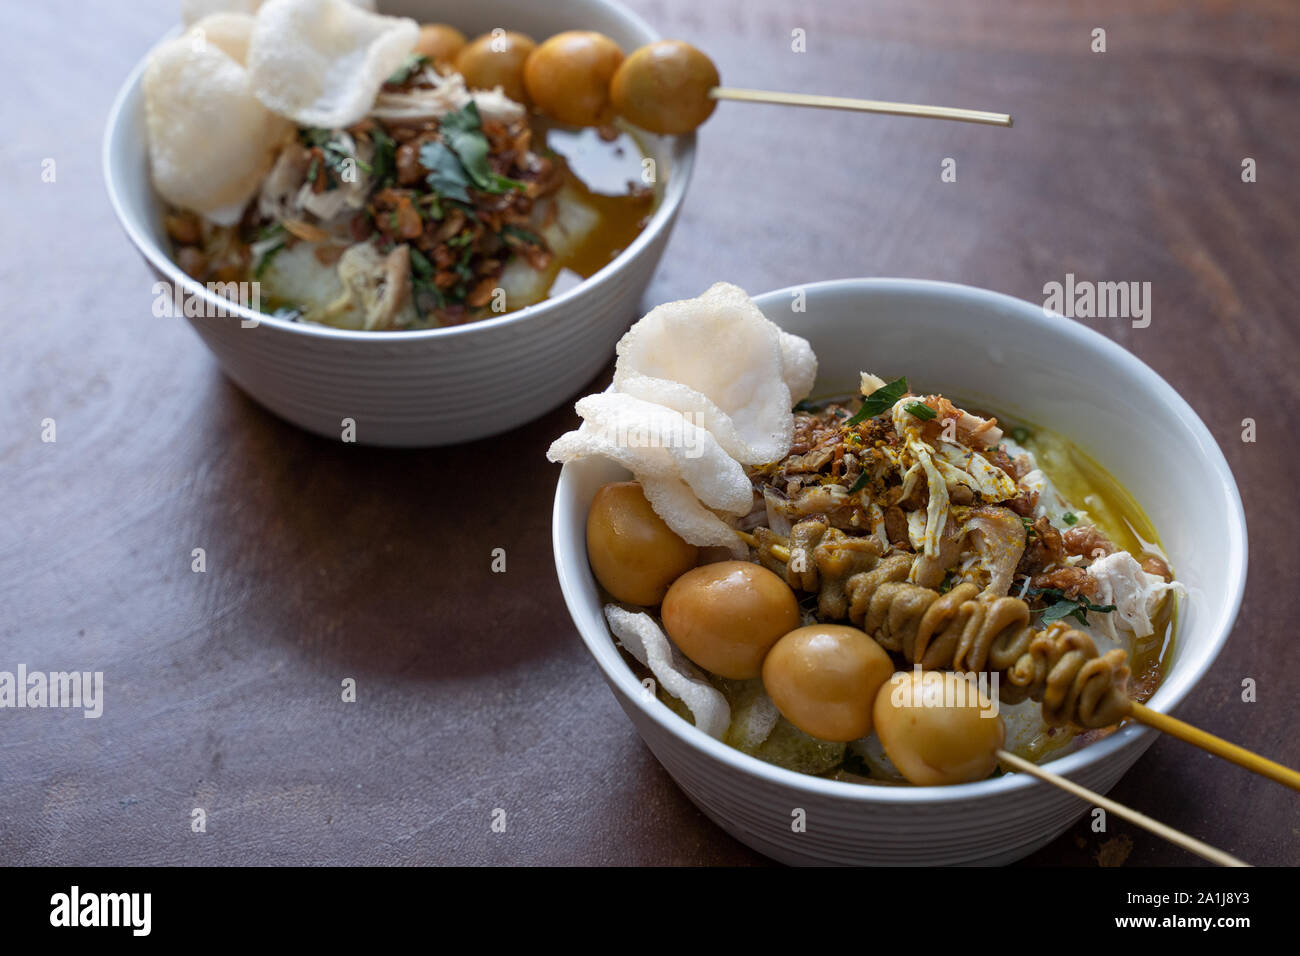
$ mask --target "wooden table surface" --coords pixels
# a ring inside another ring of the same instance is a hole
[[[700,815],[643,746],[585,653],[560,599],[548,531],[556,468],[543,459],[548,442],[576,421],[567,405],[502,439],[455,448],[402,452],[333,444],[284,425],[240,394],[182,321],[150,316],[152,277],[117,225],[102,187],[99,147],[109,103],[129,69],[175,18],[174,3],[85,4],[56,0],[9,11],[0,247],[4,334],[0,362],[0,670],[102,670],[106,686],[103,718],[50,710],[0,710],[0,863],[267,863],[752,864],[765,862]],[[728,103],[701,131],[698,170],[668,250],[643,305],[694,295],[723,278],[755,292],[811,280],[864,275],[929,277],[983,286],[1041,303],[1045,282],[1078,278],[1152,283],[1152,324],[1092,323],[1148,362],[1186,397],[1218,440],[1239,482],[1250,527],[1250,575],[1242,613],[1228,646],[1181,713],[1187,720],[1292,765],[1300,764],[1296,479],[1300,175],[1300,5],[1278,2],[998,3],[636,0],[630,4],[666,35],[688,38],[714,56],[728,84],[1008,110],[1014,130]],[[1259,865],[1300,859],[1295,795],[1172,740],[1160,740],[1115,789],[1113,796]],[[1102,836],[1080,822],[1029,864],[1189,864],[1189,855],[1118,821]],[[494,547],[507,549],[507,574],[489,570]],[[1242,679],[1257,681],[1258,702],[1241,702]],[[1093,27],[1106,29],[1106,53],[1091,52]],[[940,182],[944,158],[956,159],[957,182]],[[1257,182],[1242,182],[1243,158],[1256,160]],[[356,679],[357,702],[340,701],[346,677]],[[506,833],[491,832],[494,809],[507,811]],[[791,51],[793,29],[806,30],[806,53]],[[191,832],[193,809],[206,811],[206,833]],[[202,547],[208,570],[192,572],[192,549]],[[42,442],[42,420],[56,421],[56,442]],[[1241,441],[1245,418],[1256,421],[1257,441]],[[55,160],[55,182],[41,181],[44,160]]]

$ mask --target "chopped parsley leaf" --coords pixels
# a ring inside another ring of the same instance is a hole
[[[1115,605],[1096,605],[1084,598],[1070,599],[1059,589],[1050,588],[1040,589],[1031,588],[1026,592],[1027,596],[1043,596],[1056,599],[1055,603],[1043,610],[1041,621],[1045,625],[1071,616],[1084,626],[1088,625],[1085,612],[1108,613],[1117,610]]]
[[[849,494],[852,494],[867,486],[870,480],[870,473],[864,470],[849,489]]]
[[[845,424],[851,426],[882,413],[898,402],[907,391],[907,383],[905,378],[900,378],[877,389],[864,398],[862,406]]]

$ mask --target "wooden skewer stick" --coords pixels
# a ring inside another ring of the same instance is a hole
[[[1222,866],[1243,867],[1251,866],[1243,861],[1135,810],[1090,790],[1059,775],[1007,751],[998,750],[996,754],[1000,762],[1012,769],[1032,775],[1054,785],[1139,826],[1205,859]]]
[[[1134,720],[1151,727],[1300,792],[1300,773],[1285,766],[1195,727],[1173,717],[1151,709],[1136,701],[1130,701],[1128,715]],[[774,558],[788,563],[791,555],[787,547],[773,544],[769,549]],[[739,536],[751,547],[758,548],[758,541],[753,535],[738,531]]]
[[[1009,114],[985,111],[822,95],[779,92],[727,87],[714,87],[709,94],[712,99],[846,110],[915,117],[941,119],[1007,127],[1012,127],[1013,121]]]
[[[1168,715],[1151,709],[1133,700],[1130,704],[1130,715],[1134,720],[1161,731],[1300,792],[1300,773]]]

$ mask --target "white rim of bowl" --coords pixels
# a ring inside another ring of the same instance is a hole
[[[611,281],[614,275],[668,228],[683,202],[693,172],[696,144],[695,134],[664,138],[671,161],[670,173],[657,210],[631,244],[590,277],[562,293],[505,315],[457,325],[430,329],[377,331],[348,330],[286,320],[246,308],[216,295],[186,273],[137,224],[128,213],[116,189],[112,143],[121,123],[127,99],[140,84],[141,77],[156,47],[182,33],[178,25],[162,37],[133,68],[119,90],[110,109],[101,147],[101,168],[112,208],[129,239],[152,266],[164,274],[172,283],[225,310],[225,317],[250,320],[292,333],[351,342],[386,342],[461,336],[492,330],[540,317]],[[602,4],[631,28],[647,35],[647,44],[663,38],[638,15],[616,3],[607,2]]]
[[[560,549],[567,488],[573,476],[567,463],[559,477],[553,514],[552,546],[560,587],[574,624],[601,671],[646,715],[666,731],[734,769],[773,784],[790,787],[815,795],[871,803],[943,803],[998,796],[1049,784],[1025,774],[1007,774],[977,782],[948,786],[872,786],[821,778],[788,770],[752,757],[708,735],[655,700],[643,701],[640,682],[622,659],[606,625],[599,636],[589,635],[578,622],[581,605],[576,581],[563,564]],[[1059,329],[1074,343],[1100,351],[1105,358],[1150,381],[1193,434],[1219,478],[1225,506],[1230,513],[1229,570],[1236,584],[1217,621],[1206,625],[1218,638],[1201,664],[1172,684],[1165,679],[1146,706],[1164,713],[1176,708],[1217,659],[1234,625],[1244,592],[1247,558],[1247,534],[1243,507],[1236,483],[1216,441],[1188,403],[1162,377],[1133,354],[1101,334],[1076,322],[1063,321]],[[1031,308],[1040,321],[1048,321],[1041,307],[1006,294],[962,284],[924,279],[890,278],[849,278],[794,285],[752,297],[759,306],[801,290],[835,289],[865,289],[934,295],[967,301],[973,298],[1021,312]],[[1159,731],[1131,721],[1116,732],[1047,764],[1053,772],[1068,776],[1123,749],[1143,736],[1153,737]]]

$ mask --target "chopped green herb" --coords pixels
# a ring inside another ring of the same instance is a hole
[[[462,280],[467,281],[474,279],[474,272],[469,266],[469,262],[473,254],[473,247],[467,244],[463,248],[458,260],[454,267],[454,271],[459,275]],[[458,297],[463,297],[464,293],[458,293]]]
[[[869,484],[870,478],[869,472],[863,471],[856,480],[849,490],[849,494],[853,494]]]
[[[543,245],[543,240],[539,236],[532,232],[512,224],[506,224],[502,229],[502,237],[513,237],[518,239],[525,243],[539,246]]]
[[[917,418],[924,421],[934,420],[937,416],[936,411],[926,404],[922,402],[911,402],[904,406],[905,411]]]
[[[1086,611],[1097,613],[1108,613],[1117,610],[1115,605],[1097,605],[1090,602],[1085,598],[1070,599],[1061,590],[1052,588],[1038,589],[1031,588],[1026,592],[1027,596],[1043,596],[1056,599],[1055,603],[1043,610],[1041,620],[1044,625],[1049,624],[1067,617],[1074,617],[1083,627],[1087,625]]]
[[[864,398],[861,408],[845,423],[851,426],[882,413],[898,402],[907,391],[907,383],[905,378],[900,378],[877,389]]]
[[[1063,514],[1062,519],[1067,525],[1072,526],[1076,524],[1079,520],[1075,513],[1067,512]]]
[[[1010,433],[1013,440],[1020,444],[1022,444],[1029,439],[1030,433],[1028,429],[1019,426],[1011,429]]]
[[[440,141],[430,141],[421,147],[419,153],[419,162],[430,171],[426,178],[427,184],[442,197],[468,202],[470,198],[467,190],[470,184],[469,178],[457,157],[447,145]]]
[[[1091,611],[1097,613],[1108,613],[1116,610],[1116,605],[1098,606],[1084,600],[1076,601],[1064,600],[1056,603],[1044,611],[1041,619],[1043,624],[1049,624],[1068,616],[1074,617],[1080,624],[1086,626],[1087,622],[1085,611]]]
[[[426,278],[431,277],[435,274],[435,269],[424,254],[412,244],[409,248],[410,261],[412,269],[416,276]]]
[[[347,149],[336,131],[318,128],[307,128],[300,131],[300,139],[306,146],[319,148],[323,157],[327,174],[326,179],[326,192],[337,188],[339,182],[353,182],[356,177],[354,167],[362,169],[368,173],[372,172],[372,165],[361,160]],[[317,167],[314,158],[306,180],[311,183],[316,177]]]
[[[276,255],[285,248],[285,243],[281,242],[268,249],[261,257],[255,269],[254,276],[255,280],[260,280]]]
[[[433,193],[425,193],[416,199],[417,206],[429,206],[427,213],[428,217],[436,221],[440,221],[445,217],[445,212],[438,196]]]
[[[400,85],[406,82],[412,74],[423,68],[429,61],[428,57],[422,54],[411,53],[401,65],[386,79],[385,84],[390,85]]]
[[[498,194],[514,189],[522,189],[525,184],[492,172],[488,164],[489,145],[483,132],[481,120],[476,104],[472,101],[462,109],[444,115],[439,122],[439,135],[455,153],[476,187],[486,192]]]
[[[514,189],[522,189],[524,184],[494,173],[488,163],[489,148],[476,105],[472,102],[463,108],[444,115],[439,122],[439,140],[425,144],[420,151],[420,163],[431,171],[427,179],[431,187],[444,197],[469,203],[468,190],[470,186],[489,193],[498,194]]]
[[[370,171],[378,184],[383,185],[394,176],[396,169],[396,143],[382,128],[377,125],[369,132],[374,149]]]

